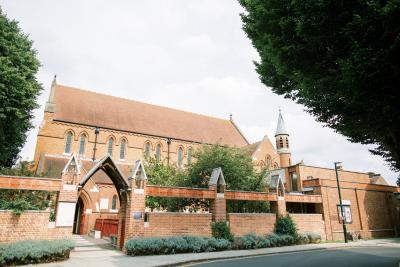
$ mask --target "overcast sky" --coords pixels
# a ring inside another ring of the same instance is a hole
[[[241,28],[240,13],[244,11],[235,0],[185,1],[84,1],[0,0],[0,5],[9,18],[19,21],[23,31],[30,35],[42,66],[37,76],[45,89],[39,99],[41,107],[35,112],[34,129],[30,132],[28,141],[21,153],[23,159],[32,159],[34,151],[38,127],[43,117],[43,106],[48,96],[53,75],[57,73],[57,81],[61,84],[146,102],[228,119],[230,114],[250,141],[254,143],[267,134],[273,141],[279,109],[281,107],[290,136],[293,162],[303,160],[306,164],[332,168],[334,161],[342,161],[344,169],[363,172],[374,171],[382,174],[393,185],[397,176],[380,157],[371,155],[367,146],[351,143],[344,137],[318,123],[309,115],[303,111],[303,107],[274,94],[259,81],[252,62],[258,59],[258,55]]]

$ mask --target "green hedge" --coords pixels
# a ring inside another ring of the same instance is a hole
[[[180,237],[176,237],[156,238],[158,237],[146,238],[132,239],[127,241],[125,245],[126,250],[128,255],[151,255],[164,254],[187,253],[192,253],[207,252],[227,250],[231,248],[231,243],[227,240],[223,239],[209,238],[205,237],[185,236]]]
[[[234,241],[232,247],[235,249],[251,249],[262,248],[275,247],[286,246],[290,245],[295,244],[296,240],[292,236],[288,235],[279,235],[272,233],[266,236],[258,236],[254,234],[248,234],[242,237],[237,237]]]
[[[70,240],[43,240],[39,241],[24,241],[7,244],[0,244],[0,266],[9,266],[29,264],[45,263],[64,260],[69,258],[70,251],[74,248],[74,243]]]

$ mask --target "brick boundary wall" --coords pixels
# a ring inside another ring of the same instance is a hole
[[[304,233],[309,232],[316,233],[321,235],[322,240],[326,240],[325,225],[325,224],[322,218],[322,214],[290,214],[290,215],[297,227],[299,233]]]
[[[243,236],[249,233],[254,233],[258,235],[265,235],[269,233],[273,232],[276,219],[276,213],[228,213],[229,225],[232,233],[236,236]]]
[[[58,239],[70,239],[72,235],[70,227],[49,227],[49,220],[50,212],[46,211],[41,211],[31,210],[25,211],[20,215],[15,215],[12,211],[6,210],[0,210],[0,243],[6,243],[27,240],[35,240]]]
[[[144,237],[155,237],[178,236],[189,235],[211,237],[211,229],[212,215],[205,213],[200,214],[196,213],[162,212],[151,212],[147,214],[149,215],[148,225],[144,229]]]

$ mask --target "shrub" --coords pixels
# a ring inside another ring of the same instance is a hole
[[[287,215],[283,217],[281,216],[278,217],[276,222],[275,225],[275,233],[279,234],[280,235],[289,235],[296,239],[297,239],[297,235],[298,235],[296,226],[292,219],[289,215]]]
[[[310,243],[310,241],[307,234],[301,233],[299,233],[297,239],[297,244],[306,244]]]
[[[270,233],[266,237],[258,236],[254,234],[248,234],[242,237],[238,237],[234,239],[234,241],[232,245],[233,249],[251,249],[260,248],[277,247],[291,245],[295,243],[295,239],[289,235],[278,235],[274,233]]]
[[[191,236],[188,236],[183,238],[187,241],[188,251],[186,252],[192,252],[197,253],[202,252],[206,252],[209,250],[208,245],[208,240],[207,238]]]
[[[212,225],[212,236],[219,239],[224,239],[228,240],[232,242],[234,239],[234,237],[230,230],[230,228],[227,223],[228,222],[223,221],[219,221],[217,222],[213,222]]]
[[[293,236],[289,235],[281,235],[279,236],[280,240],[280,244],[283,246],[293,245],[295,242],[295,238]]]
[[[242,249],[252,249],[256,248],[257,240],[257,236],[254,234],[248,234],[243,237],[242,238]]]
[[[280,239],[279,235],[278,235],[274,233],[269,233],[271,234],[268,234],[266,238],[270,241],[270,242],[271,247],[277,247],[281,245],[280,243]]]
[[[243,242],[242,237],[235,237],[233,242],[232,243],[232,248],[235,249],[242,249],[243,247],[242,240]]]
[[[257,248],[266,248],[271,246],[271,243],[269,239],[259,236],[258,239]]]
[[[231,249],[231,242],[225,239],[217,239],[213,237],[208,239],[208,247],[210,252],[213,251],[221,251]]]
[[[40,241],[25,241],[17,242],[9,244],[4,244],[0,245],[0,266],[18,265],[31,264],[44,263],[64,260],[69,258],[70,251],[74,248],[74,243],[70,240],[44,240]]]
[[[209,238],[205,237],[187,236],[181,237],[173,237],[159,238],[155,237],[149,238],[132,239],[127,241],[125,245],[126,250],[128,255],[151,255],[164,254],[187,253],[192,252],[196,253],[203,252],[220,251],[230,249],[231,245],[229,241],[223,239]]]
[[[321,235],[314,233],[307,233],[308,238],[310,243],[320,243],[321,241]]]

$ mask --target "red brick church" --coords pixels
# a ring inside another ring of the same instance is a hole
[[[343,238],[342,221],[346,222],[349,231],[357,234],[364,238],[400,235],[399,217],[400,213],[399,188],[387,184],[384,178],[377,174],[338,170],[343,202],[342,212],[340,209],[335,170],[308,165],[303,162],[293,163],[291,159],[290,140],[281,111],[279,113],[274,145],[267,136],[251,145],[231,118],[226,120],[111,96],[60,85],[54,79],[49,98],[44,111],[44,118],[39,130],[34,158],[36,172],[52,179],[39,178],[28,185],[15,177],[1,177],[0,188],[54,188],[58,193],[55,229],[38,228],[36,235],[40,233],[49,238],[67,236],[73,234],[87,234],[92,230],[101,228],[103,235],[117,235],[121,248],[125,239],[139,236],[198,235],[211,235],[210,222],[217,220],[228,220],[233,233],[238,236],[250,233],[265,234],[272,231],[276,214],[290,213],[301,232],[317,232],[323,239],[334,240]],[[184,168],[194,160],[193,153],[199,145],[216,144],[241,148],[251,153],[255,169],[270,168],[270,175],[265,178],[268,186],[265,192],[221,191],[217,188],[224,186],[223,170],[215,170],[208,189],[168,188],[146,185],[147,176],[142,161],[150,156],[169,164],[174,164],[179,168]],[[210,211],[192,214],[149,211],[144,205],[146,196],[207,198],[211,200]],[[224,202],[230,200],[269,200],[274,214],[228,213]],[[18,235],[3,234],[0,226],[0,242],[18,239]],[[13,219],[6,214],[0,213],[4,222],[12,224]]]

